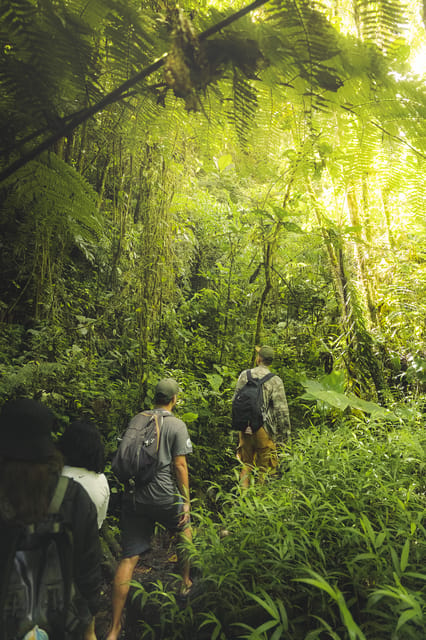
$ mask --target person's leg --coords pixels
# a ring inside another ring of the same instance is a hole
[[[95,630],[95,617],[93,617],[90,623],[86,629],[84,633],[84,640],[97,640]]]
[[[272,439],[269,436],[265,429],[262,427],[255,433],[256,465],[259,470],[259,481],[263,484],[266,474],[272,474],[276,473],[276,469],[278,464],[278,460],[276,446]]]
[[[246,435],[241,432],[239,434],[239,444],[237,450],[237,458],[242,462],[242,468],[240,474],[240,484],[243,489],[249,488],[250,477],[254,462],[254,452],[253,443],[254,435]]]
[[[242,467],[240,474],[240,484],[243,489],[247,489],[249,487],[250,481],[250,477],[252,470],[252,466],[251,466],[244,464]]]
[[[150,548],[150,541],[154,527],[154,521],[145,514],[146,507],[139,505],[133,501],[133,496],[125,496],[123,500],[120,526],[121,530],[121,540],[123,557],[117,568],[113,583],[112,598],[112,625],[106,640],[117,640],[122,626],[122,616],[128,594],[133,573],[140,555]]]
[[[155,516],[155,520],[161,524],[172,533],[179,537],[177,544],[178,565],[182,578],[181,594],[186,594],[192,586],[192,581],[190,575],[190,561],[187,547],[187,543],[192,541],[192,530],[189,512],[185,511],[182,499],[178,498],[174,504],[164,506],[152,509],[151,515]]]
[[[190,589],[192,585],[192,581],[190,575],[190,562],[187,551],[185,548],[185,542],[192,542],[192,529],[190,525],[188,525],[181,531],[180,535],[182,540],[182,544],[177,547],[178,554],[179,564],[181,568],[181,573],[183,582],[182,589],[182,593],[185,594]]]
[[[106,640],[117,640],[121,630],[121,620],[127,597],[130,587],[130,582],[132,578],[134,570],[140,556],[138,555],[127,558],[123,558],[119,564],[114,578],[112,598],[112,621],[111,628]]]

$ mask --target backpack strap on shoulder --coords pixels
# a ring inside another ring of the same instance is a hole
[[[250,368],[246,371],[247,379],[250,382],[254,381],[253,380],[253,376]]]
[[[160,414],[160,420],[157,414],[158,413],[154,413],[155,424],[157,433],[157,440],[156,451],[158,451],[160,440],[160,432],[164,417],[163,414]]]
[[[143,426],[146,427],[153,420],[154,420],[157,433],[157,452],[159,447],[160,435],[161,427],[163,423],[164,417],[167,417],[168,415],[172,415],[170,412],[166,411],[151,410],[147,410],[139,414],[149,418],[147,423]]]
[[[64,498],[67,489],[69,484],[69,478],[64,476],[60,476],[58,480],[56,488],[51,500],[48,510],[48,514],[56,514],[58,513]]]
[[[264,383],[276,375],[275,373],[269,372],[269,373],[264,376],[264,377],[259,380],[259,384],[263,385]]]
[[[162,418],[174,415],[169,411],[161,409],[153,409],[149,410],[145,410],[138,415],[142,415],[150,418],[151,419],[156,418],[154,417],[159,416]]]
[[[51,500],[48,510],[48,516],[57,516],[68,488],[70,479],[64,476],[60,476],[58,480],[56,488]],[[58,519],[54,519],[52,526],[55,533],[58,533],[60,530],[60,523]]]

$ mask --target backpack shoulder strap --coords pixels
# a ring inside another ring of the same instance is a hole
[[[67,490],[70,483],[70,478],[64,476],[60,476],[59,478],[53,495],[48,509],[48,516],[58,516],[60,508],[64,499]],[[52,529],[54,533],[58,533],[60,530],[60,524],[59,520],[55,518],[52,523]],[[33,524],[27,526],[27,530],[31,533],[35,531],[36,529],[35,525]]]
[[[173,415],[170,411],[159,409],[154,410],[148,410],[140,413],[139,415],[143,415],[144,416],[149,417],[148,423],[152,420],[154,420],[157,422],[160,417],[161,421],[161,425],[162,423],[164,418],[169,417],[173,417]]]
[[[154,418],[154,412],[146,410],[138,413],[132,417],[125,431],[127,431],[128,427],[139,428],[145,428]]]
[[[156,426],[157,438],[156,450],[157,452],[159,448],[160,438],[160,432],[164,417],[161,413],[159,417],[156,412],[155,414],[154,412],[155,426]]]
[[[48,510],[48,514],[56,514],[58,513],[64,498],[67,489],[69,484],[69,478],[64,476],[60,476],[58,480],[56,488],[51,500]]]
[[[275,373],[269,372],[269,373],[264,376],[264,377],[259,380],[259,384],[262,385],[267,381],[276,375]]]
[[[254,380],[251,370],[252,369],[249,369],[246,371],[247,379],[250,383],[251,382]]]
[[[155,427],[157,434],[157,445],[156,450],[158,450],[159,446],[160,433],[163,422],[164,417],[168,415],[173,415],[167,411],[162,411],[148,410],[142,412],[138,414],[139,417],[143,416],[148,418],[148,421],[143,424],[138,425],[144,428],[147,427],[153,420],[155,423]]]

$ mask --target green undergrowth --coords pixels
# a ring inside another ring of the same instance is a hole
[[[218,484],[210,486],[210,495],[214,494],[219,509],[214,514],[200,505],[194,505],[194,541],[190,550],[195,573],[199,575],[193,594],[184,607],[158,583],[148,594],[141,586],[142,601],[161,605],[159,619],[146,627],[144,637],[218,639],[248,638],[252,640],[325,640],[422,640],[426,635],[426,616],[425,455],[426,435],[417,424],[409,428],[362,422],[341,427],[333,431],[308,429],[300,433],[288,449],[281,451],[281,475],[262,484],[255,483],[242,495],[235,478],[234,491],[224,492]]]

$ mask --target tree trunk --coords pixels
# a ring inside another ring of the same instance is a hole
[[[254,340],[253,361],[255,361],[256,355],[256,351],[255,349],[256,345],[260,345],[263,323],[264,309],[268,295],[272,287],[271,278],[272,254],[272,241],[266,241],[263,248],[263,256],[264,260],[263,264],[265,276],[265,284],[261,296],[258,307],[256,319],[256,326]]]
[[[373,302],[373,298],[369,276],[367,273],[365,256],[362,244],[366,239],[362,237],[363,233],[363,223],[361,219],[360,213],[355,191],[354,189],[349,188],[346,195],[348,208],[351,224],[355,228],[354,253],[357,266],[359,280],[365,303],[368,314],[369,325],[377,325],[377,316],[375,304]]]

